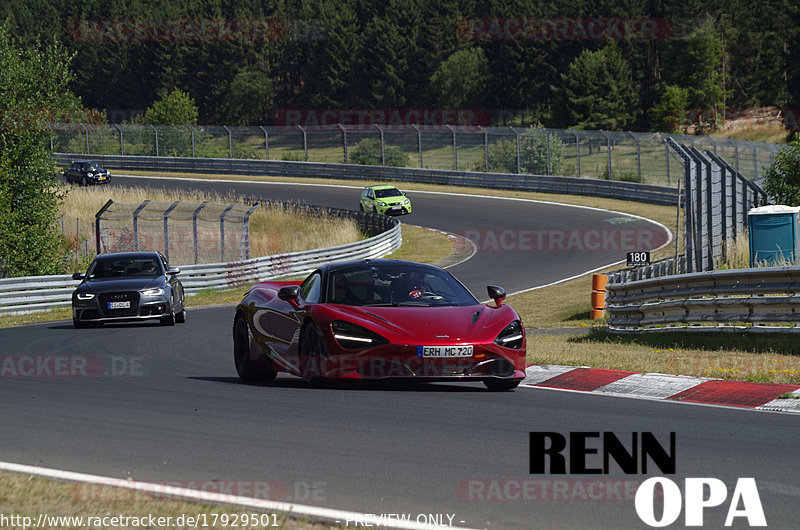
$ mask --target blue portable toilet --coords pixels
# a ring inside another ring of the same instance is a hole
[[[771,205],[754,208],[748,211],[748,221],[750,252],[750,266],[764,265],[768,266],[790,264],[796,260],[800,251],[800,207],[793,207],[782,205]]]

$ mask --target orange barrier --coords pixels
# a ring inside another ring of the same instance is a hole
[[[592,308],[590,312],[590,317],[592,320],[599,319],[604,317],[605,299],[605,290],[608,280],[608,276],[604,274],[593,274],[592,283],[592,289],[591,298]]]

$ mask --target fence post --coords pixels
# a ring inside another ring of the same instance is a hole
[[[265,159],[269,161],[269,139],[268,132],[263,126],[259,126],[262,131],[264,132],[265,138]]]
[[[344,163],[347,164],[348,162],[348,153],[347,134],[347,130],[343,127],[341,123],[337,123],[338,128],[342,131],[343,152],[344,158]]]
[[[550,141],[551,139],[551,132],[547,129],[546,136],[546,145],[547,167],[547,174],[552,176],[551,157]]]
[[[641,183],[642,179],[641,158],[641,154],[640,141],[638,136],[632,132],[628,133],[635,139],[637,148],[637,168],[639,180]]]
[[[138,216],[141,211],[146,207],[150,200],[145,200],[133,213],[133,220],[134,242],[134,250],[137,251],[139,250],[138,227]]]
[[[521,174],[521,161],[520,144],[519,133],[512,126],[508,128],[515,134],[516,150],[517,174]]]
[[[121,156],[124,156],[124,144],[123,131],[120,125],[116,124],[112,125],[118,130],[120,137],[120,152]]]
[[[180,201],[175,201],[163,214],[163,220],[164,242],[165,256],[168,262],[170,258],[169,255],[169,243],[168,220],[169,214],[176,208]]]
[[[451,131],[452,137],[453,148],[454,158],[454,170],[458,171],[457,149],[456,134],[454,129],[453,129],[451,125],[447,124],[446,127]]]
[[[233,158],[232,143],[232,134],[228,127],[223,125],[223,127],[228,134],[229,140],[229,158]]]
[[[192,145],[192,157],[196,157],[196,153],[195,138],[194,130],[190,125],[186,125],[186,126],[189,130],[191,135]]]
[[[235,204],[230,204],[220,215],[220,240],[221,258],[221,262],[225,262],[225,240],[224,219],[225,215],[232,209],[235,207]]]
[[[156,152],[155,156],[158,157],[159,155],[159,149],[158,132],[156,128],[151,124],[148,125],[153,129],[153,130],[155,134],[155,148]]]
[[[252,214],[259,205],[259,202],[255,202],[251,207],[244,215],[243,221],[244,225],[243,230],[243,243],[245,246],[245,259],[249,260],[251,257],[250,238],[249,223],[249,219]]]
[[[301,125],[297,125],[297,127],[301,132],[303,134],[304,156],[304,160],[308,162],[308,152],[307,139],[307,135],[305,130]]]
[[[580,151],[580,137],[576,131],[572,129],[571,133],[575,136],[576,140],[576,153],[577,173],[577,177],[581,177]]]
[[[95,218],[95,227],[96,249],[97,254],[101,253],[101,235],[100,225],[101,217],[109,207],[113,204],[113,200],[108,200],[102,208],[96,213]],[[63,223],[62,225],[62,235],[63,233]],[[63,222],[63,216],[62,218],[62,224]]]
[[[486,129],[482,126],[479,125],[478,128],[483,132],[484,140],[485,162],[485,170],[488,174],[489,170],[489,160],[488,141],[488,137]]]
[[[83,128],[85,132],[86,142],[86,152],[88,156],[90,153],[89,133],[88,129],[83,123],[79,123],[82,128]]]
[[[610,136],[606,134],[602,129],[598,131],[605,137],[607,145],[607,177],[610,181],[613,177],[611,156],[611,141]],[[599,153],[599,146],[598,151]]]
[[[418,126],[417,124],[412,124],[412,126],[417,132],[418,148],[419,154],[420,168],[423,168],[423,155],[422,144],[421,131]]]
[[[208,203],[208,201],[204,201],[198,208],[194,210],[192,219],[193,221],[193,233],[194,255],[194,263],[197,264],[199,256],[198,247],[197,219],[200,212]]]
[[[384,134],[383,130],[380,125],[376,124],[374,124],[375,128],[379,131],[380,137],[381,147],[382,165],[386,167],[385,147]]]
[[[662,138],[665,148],[665,155],[667,179],[667,183],[669,186],[671,182],[670,173],[670,151],[669,146],[667,140],[669,137],[665,135]],[[680,186],[680,179],[679,184]]]
[[[706,135],[706,139],[711,143],[713,147],[713,151],[716,156],[717,154],[717,143],[714,141],[713,141],[711,136],[710,135]]]

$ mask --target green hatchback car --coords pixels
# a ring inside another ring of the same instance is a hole
[[[412,210],[411,201],[399,189],[394,186],[388,185],[367,186],[363,191],[361,196],[359,208],[362,211],[374,212],[389,215],[399,215],[410,214]]]

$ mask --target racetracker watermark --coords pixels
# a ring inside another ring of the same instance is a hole
[[[17,378],[68,378],[117,377],[140,377],[144,375],[143,357],[139,356],[128,357],[120,356],[103,357],[95,355],[71,354],[23,354],[19,355],[4,355],[0,357],[0,377]]]
[[[75,484],[72,488],[71,497],[75,502],[126,503],[152,499],[169,500],[180,498],[185,491],[199,492],[202,502],[224,502],[231,497],[242,497],[263,500],[287,502],[323,502],[327,500],[325,492],[326,481],[302,480],[289,484],[280,481],[260,480],[215,480],[178,480],[144,481],[150,488],[146,491],[92,484]]]
[[[673,25],[669,20],[661,18],[546,18],[519,17],[515,18],[471,18],[458,20],[455,31],[462,40],[473,41],[523,40],[532,41],[602,41],[613,40],[646,41],[666,40],[673,35]]]
[[[590,252],[607,251],[641,251],[652,250],[662,241],[663,235],[651,229],[597,228],[599,229],[533,229],[529,230],[511,229],[466,229],[456,233],[472,240],[480,251],[539,251],[546,252],[559,251],[576,252],[586,251]]]
[[[458,483],[456,489],[458,498],[464,501],[473,502],[610,502],[620,501],[631,502],[635,500],[636,492],[644,480],[599,478],[587,479],[538,479],[497,478],[493,479],[467,479]]]
[[[79,19],[71,21],[68,27],[68,33],[74,41],[83,42],[196,42],[200,43],[229,42],[272,42],[280,40],[313,41],[326,41],[329,37],[327,24],[322,20],[294,20],[284,21],[276,19],[216,18],[191,18],[157,19],[128,18],[126,19]]]
[[[273,125],[281,127],[335,127],[339,125],[345,126],[347,130],[366,130],[378,134],[378,129],[374,126],[397,127],[426,126],[443,126],[447,125],[464,126],[483,126],[492,124],[492,117],[486,109],[440,109],[434,108],[402,109],[279,109],[273,117]]]

